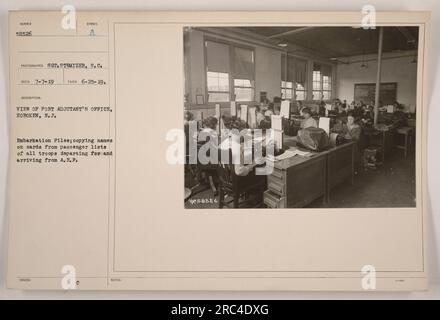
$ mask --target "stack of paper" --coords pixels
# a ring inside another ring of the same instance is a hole
[[[283,100],[281,103],[280,112],[280,116],[285,117],[283,118],[289,119],[290,115],[290,101],[288,100]]]
[[[298,155],[301,156],[310,156],[312,152],[302,151],[295,148],[290,148],[283,153],[275,157],[274,159],[278,161],[290,158],[291,157]]]
[[[330,118],[326,117],[320,117],[319,120],[319,128],[323,129],[327,134],[328,136],[330,133]]]
[[[241,105],[240,108],[240,119],[244,121],[244,122],[248,122],[248,106],[246,105]]]

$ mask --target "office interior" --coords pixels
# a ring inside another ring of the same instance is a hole
[[[275,128],[275,123],[282,137],[276,143],[276,156],[271,158],[274,168],[272,174],[259,176],[254,173],[259,164],[253,164],[242,172],[237,171],[237,166],[219,163],[185,163],[185,208],[337,208],[416,207],[415,156],[417,96],[418,28],[409,26],[377,27],[373,30],[359,27],[239,26],[234,27],[185,27],[183,33],[184,53],[184,126],[187,134],[189,123],[195,123],[198,131],[212,130],[220,135],[232,127],[247,130]],[[304,139],[321,135],[327,140],[317,148],[310,147]],[[186,151],[192,138],[186,134]]]

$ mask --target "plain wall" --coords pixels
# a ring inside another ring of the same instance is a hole
[[[414,112],[416,107],[417,67],[417,63],[410,63],[414,58],[413,52],[399,52],[401,53],[385,54],[383,56],[381,78],[381,82],[397,82],[397,101],[405,106],[407,111]],[[362,61],[362,57],[351,57],[347,59],[340,59],[347,61],[358,61],[347,64],[338,64],[336,68],[336,85],[337,97],[342,100],[346,99],[349,104],[354,98],[354,86],[358,83],[376,83],[377,71],[377,56],[370,55],[365,57],[367,68],[361,68]],[[375,60],[369,61],[371,59]]]

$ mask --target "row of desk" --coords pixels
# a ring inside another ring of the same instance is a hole
[[[322,152],[314,153],[310,156],[296,156],[274,162],[274,169],[271,175],[268,176],[268,189],[264,194],[264,203],[271,208],[296,208],[306,206],[318,198],[322,197],[325,205],[330,201],[330,193],[331,189],[338,185],[347,181],[352,184],[354,177],[354,162],[355,142],[348,142],[342,145],[336,146]],[[285,145],[295,147],[295,142],[286,140]]]

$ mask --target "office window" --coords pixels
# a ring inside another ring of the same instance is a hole
[[[293,83],[290,81],[281,81],[281,98],[284,100],[289,100],[293,99]]]
[[[290,57],[284,54],[281,59],[281,76],[282,74],[281,80],[282,78],[281,85],[281,98],[284,100],[290,100],[294,98],[294,90],[293,86],[294,76],[294,61],[293,57]]]
[[[235,101],[241,101],[239,102],[248,101],[253,101],[254,99],[254,81],[247,79],[234,79],[234,85]]]
[[[211,72],[207,71],[207,83],[209,99],[208,102],[222,102],[229,101],[229,95],[230,97],[229,88],[229,74],[220,72]]]
[[[307,60],[295,59],[295,97],[296,100],[302,101],[307,99],[307,93],[306,95],[307,87]]]
[[[327,100],[331,99],[332,85],[332,67],[328,65],[324,65],[316,63],[314,63],[313,72],[313,100]]]
[[[254,77],[255,70],[254,59],[254,52],[253,50],[240,47],[233,47],[234,55],[234,79],[233,83],[234,87],[235,101],[244,102],[254,101],[255,90]]]
[[[313,100],[321,100],[322,98],[322,73],[321,69],[322,67],[320,64],[314,63],[313,68]]]
[[[232,99],[241,102],[247,102],[254,101],[255,97],[255,65],[254,50],[238,46],[232,43],[223,43],[209,40],[205,41],[206,67],[206,74],[208,101],[212,103],[227,102]]]
[[[333,97],[331,95],[332,89],[332,70],[331,66],[323,66],[322,75],[322,90],[323,100],[329,100]]]
[[[206,59],[207,63],[206,68],[206,73],[208,96],[208,102],[225,102],[230,101],[230,49],[229,45],[222,43],[211,41],[205,41],[206,52]]]

